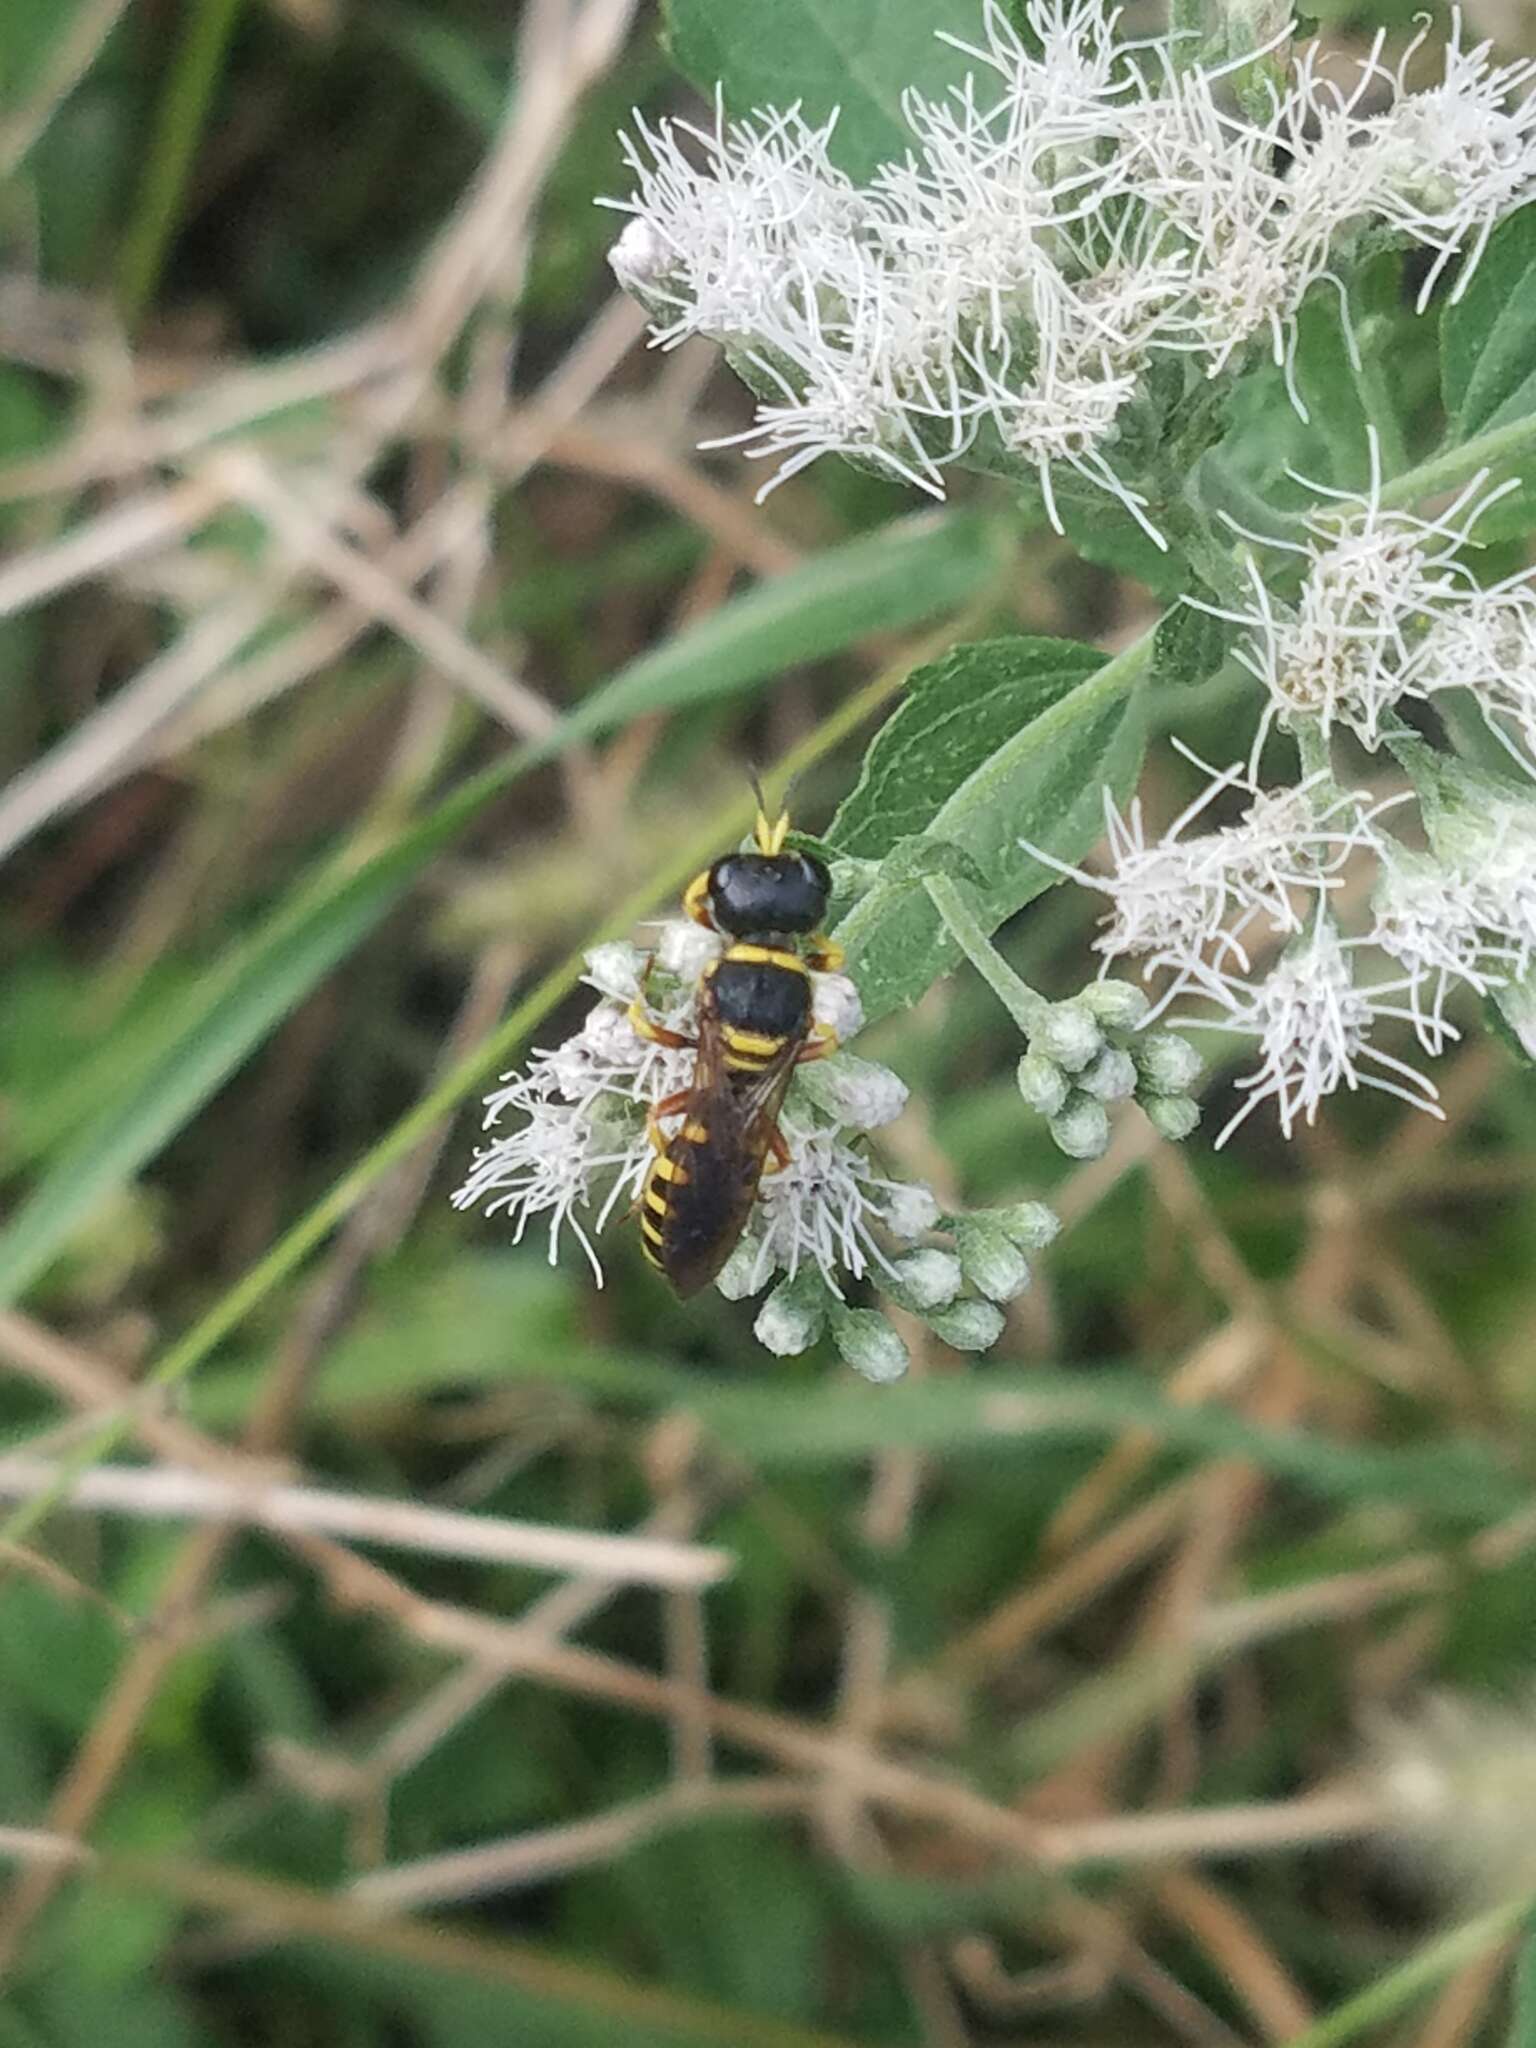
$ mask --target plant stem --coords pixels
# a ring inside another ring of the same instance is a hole
[[[117,271],[117,299],[126,327],[136,328],[158,285],[166,253],[180,216],[187,180],[242,0],[188,0],[181,36],[159,103],[145,167],[132,218],[124,235]]]
[[[1403,507],[1429,495],[1456,488],[1483,470],[1499,470],[1527,455],[1536,453],[1536,411],[1519,420],[1479,435],[1454,448],[1446,449],[1393,479],[1381,491],[1381,505],[1387,509]]]
[[[1048,1007],[1046,1001],[1024,981],[1003,958],[964,899],[957,884],[947,876],[927,877],[923,885],[948,929],[968,959],[992,989],[1027,1038],[1039,1031]]]
[[[1336,2048],[1387,2020],[1420,1992],[1477,1959],[1514,1932],[1532,1911],[1533,1901],[1528,1896],[1504,1904],[1451,1930],[1289,2042],[1288,2048]]]

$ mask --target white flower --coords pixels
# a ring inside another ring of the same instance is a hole
[[[1113,497],[1163,546],[1145,499],[1114,464],[1119,419],[1158,354],[1193,354],[1214,377],[1264,339],[1291,386],[1296,314],[1318,280],[1339,288],[1347,351],[1355,358],[1343,285],[1330,266],[1343,238],[1383,221],[1437,251],[1424,297],[1453,253],[1468,250],[1460,291],[1495,220],[1536,190],[1536,64],[1493,67],[1486,44],[1467,51],[1454,24],[1441,85],[1415,96],[1381,61],[1380,35],[1344,84],[1324,74],[1314,44],[1262,119],[1232,112],[1226,66],[1174,65],[1170,43],[1122,44],[1105,0],[1027,0],[1022,34],[998,0],[985,0],[979,41],[949,40],[972,61],[967,78],[939,100],[910,87],[901,100],[911,146],[859,188],[832,165],[829,136],[791,108],[709,128],[639,122],[624,148],[637,184],[613,267],[648,310],[659,346],[702,332],[723,344],[758,399],[753,426],[731,439],[784,464],[764,488],[835,451],[942,497],[945,468],[959,462],[1038,478],[1049,516],[1059,524],[1054,473],[1064,464]],[[1358,714],[1372,730],[1385,705],[1366,700]],[[1386,111],[1361,111],[1385,87],[1396,97]]]
[[[1272,933],[1299,934],[1328,892],[1338,886],[1339,872],[1353,849],[1370,838],[1374,811],[1359,793],[1321,790],[1321,775],[1289,788],[1264,791],[1237,765],[1216,772],[1179,747],[1209,778],[1205,787],[1157,840],[1149,843],[1139,797],[1123,818],[1105,791],[1106,830],[1113,872],[1101,877],[1056,861],[1036,847],[1028,851],[1111,900],[1102,935],[1094,942],[1108,966],[1121,956],[1141,957],[1148,973],[1169,968],[1178,978],[1177,986],[1199,979],[1208,956],[1233,959],[1245,973],[1250,963],[1243,936],[1255,922]],[[1186,838],[1186,829],[1227,792],[1240,792],[1250,799],[1236,823]]]
[[[879,1241],[881,1234],[904,1235],[895,1225],[905,1219],[906,1187],[878,1173],[864,1152],[851,1144],[835,1129],[804,1126],[786,1116],[782,1123],[792,1156],[788,1166],[764,1178],[756,1222],[759,1247],[755,1268],[759,1285],[777,1268],[793,1276],[806,1261],[816,1264],[833,1293],[841,1294],[840,1274],[861,1278],[874,1267],[888,1274],[894,1270]]]
[[[1466,982],[1481,996],[1503,981],[1508,966],[1518,963],[1518,951],[1491,940],[1484,928],[1492,893],[1471,875],[1440,865],[1436,860],[1397,849],[1384,856],[1373,898],[1375,920],[1367,941],[1394,959],[1409,978],[1409,1003],[1417,1036],[1427,1051],[1438,1054],[1454,1031],[1444,1019],[1444,1003],[1455,982]]]
[[[1223,1013],[1216,1018],[1186,1018],[1187,1025],[1233,1030],[1259,1038],[1259,1070],[1236,1083],[1248,1098],[1215,1140],[1218,1147],[1266,1100],[1274,1101],[1283,1135],[1290,1137],[1299,1121],[1314,1122],[1320,1101],[1340,1088],[1375,1088],[1439,1115],[1434,1085],[1415,1068],[1371,1045],[1370,1034],[1382,1018],[1412,1019],[1412,1012],[1389,1000],[1410,986],[1404,979],[1362,989],[1354,979],[1351,955],[1355,942],[1342,940],[1332,923],[1320,912],[1309,931],[1289,948],[1264,980],[1252,983],[1209,973],[1204,993]]]
[[[1469,589],[1457,607],[1431,621],[1414,668],[1420,689],[1427,698],[1441,690],[1470,689],[1483,716],[1520,765],[1528,770],[1536,757],[1536,594],[1528,586],[1502,586],[1489,590]],[[1523,744],[1524,752],[1509,739],[1505,726],[1512,726]]]
[[[1536,60],[1499,67],[1490,62],[1491,43],[1462,48],[1462,13],[1456,7],[1443,57],[1443,83],[1410,97],[1403,90],[1405,74],[1424,39],[1423,31],[1407,49],[1393,77],[1399,97],[1387,113],[1367,124],[1366,152],[1372,164],[1374,211],[1439,254],[1422,282],[1418,304],[1423,311],[1447,263],[1470,241],[1471,248],[1450,298],[1454,304],[1469,284],[1490,231],[1500,216],[1536,194]]]
[[[644,957],[636,947],[624,940],[598,945],[586,954],[586,971],[582,979],[607,997],[626,1003],[640,993]]]
[[[1272,718],[1289,730],[1299,722],[1315,724],[1325,739],[1341,725],[1373,751],[1380,743],[1387,717],[1404,699],[1424,699],[1453,680],[1434,636],[1478,604],[1483,596],[1461,558],[1477,519],[1515,483],[1486,490],[1486,472],[1479,473],[1444,512],[1430,519],[1381,506],[1379,442],[1373,429],[1368,430],[1371,475],[1369,489],[1359,496],[1308,485],[1330,505],[1307,516],[1305,544],[1266,539],[1262,545],[1290,547],[1307,564],[1298,600],[1290,611],[1279,610],[1253,557],[1246,564],[1254,598],[1251,612],[1199,606],[1248,629],[1248,638],[1236,648],[1237,657],[1266,689],[1270,704],[1252,756],[1256,762]],[[1261,539],[1230,522],[1250,542]]]
[[[806,263],[824,242],[836,251],[857,203],[853,186],[831,165],[826,146],[833,124],[812,129],[795,109],[728,124],[718,103],[712,131],[669,119],[653,129],[636,115],[636,139],[623,138],[624,156],[636,179],[635,197],[621,206],[635,215],[611,257],[620,282],[635,291],[653,315],[656,344],[669,348],[695,332],[723,341],[768,337],[785,318],[793,321]]]

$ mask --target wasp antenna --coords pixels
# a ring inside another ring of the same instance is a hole
[[[760,851],[769,855],[776,855],[782,850],[789,828],[787,804],[780,807],[775,817],[770,817],[767,800],[756,770],[748,769],[748,779],[756,800],[755,838]]]

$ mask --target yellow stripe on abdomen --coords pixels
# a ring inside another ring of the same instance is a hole
[[[731,946],[723,957],[725,961],[752,964],[771,964],[808,977],[810,971],[805,962],[795,953],[780,949],[748,943],[738,943]]]
[[[730,1051],[766,1056],[777,1053],[785,1043],[784,1036],[743,1030],[727,1024],[723,1028],[723,1036]]]

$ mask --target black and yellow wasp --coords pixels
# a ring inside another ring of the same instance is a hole
[[[694,1048],[697,1055],[690,1086],[656,1103],[649,1116],[655,1153],[638,1204],[644,1254],[683,1298],[696,1293],[718,1274],[743,1232],[770,1155],[780,1169],[791,1157],[777,1120],[795,1066],[835,1050],[835,1033],[813,1024],[811,973],[841,966],[842,950],[819,933],[831,886],[826,866],[813,856],[784,848],[790,825],[787,810],[770,823],[760,799],[755,829],[756,851],[725,855],[691,882],[682,900],[688,916],[727,939],[724,952],[703,971],[697,998],[697,1039],[690,1039],[657,1023],[638,996],[629,1013],[640,1034],[667,1046]],[[670,1137],[661,1127],[677,1118]]]

